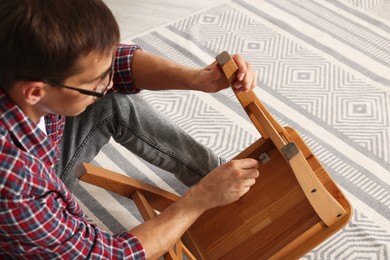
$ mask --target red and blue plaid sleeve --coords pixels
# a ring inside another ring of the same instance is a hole
[[[129,94],[130,93],[136,93],[140,92],[140,89],[136,88],[133,81],[131,65],[134,53],[138,50],[143,50],[139,45],[128,45],[122,44],[118,46],[116,53],[113,83],[113,87],[109,90],[112,92],[121,92]]]
[[[8,141],[0,140],[1,147],[0,164],[0,259],[130,259],[145,259],[145,253],[138,239],[130,233],[124,232],[113,236],[98,227],[87,222],[80,207],[68,190],[51,168],[46,166],[37,158],[20,150]]]
[[[39,199],[34,198],[12,197],[8,198],[8,204],[14,204],[6,210],[3,207],[0,212],[1,224],[1,230],[7,234],[7,240],[0,239],[3,243],[8,240],[8,245],[2,244],[0,251],[4,252],[7,257],[14,258],[43,259],[145,259],[144,251],[138,240],[132,234],[126,233],[115,236],[109,234],[97,227],[89,224],[82,219],[74,216],[67,211],[61,198],[55,193],[51,193]]]

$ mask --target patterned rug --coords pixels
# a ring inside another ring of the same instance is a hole
[[[269,110],[282,125],[289,125],[298,131],[332,177],[339,185],[354,207],[354,214],[350,223],[341,231],[301,259],[390,259],[390,70],[390,0],[261,0],[237,0],[225,2],[193,14],[125,41],[140,44],[147,50],[188,66],[201,67],[213,62],[215,56],[223,50],[240,54],[252,64],[259,76],[256,93]],[[249,121],[231,90],[228,89],[216,94],[177,91],[155,92],[144,91],[141,95],[156,108],[201,142],[226,158],[231,158],[259,138],[259,134]],[[143,221],[129,200],[83,183],[77,195],[91,221],[112,232],[127,230]],[[169,174],[151,166],[111,141],[96,158],[94,163],[118,172],[124,173],[178,194],[185,192],[186,188]]]

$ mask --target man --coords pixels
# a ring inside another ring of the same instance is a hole
[[[0,143],[0,258],[67,259],[142,259],[146,257],[154,259],[165,253],[194,221],[207,209],[228,204],[238,199],[247,192],[258,176],[257,161],[252,159],[237,160],[222,164],[222,160],[154,111],[137,95],[126,95],[144,89],[187,89],[209,92],[215,92],[227,87],[227,83],[216,63],[212,64],[203,69],[194,69],[182,66],[143,51],[137,45],[120,45],[118,26],[111,12],[101,0],[0,0]],[[175,174],[179,179],[191,187],[182,198],[155,218],[128,231],[112,235],[87,221],[81,209],[70,192],[77,186],[76,173],[81,162],[91,160],[111,137],[131,151],[152,163]],[[254,87],[256,79],[248,64],[235,54],[234,58],[239,67],[238,80],[234,84],[238,91],[245,91]]]

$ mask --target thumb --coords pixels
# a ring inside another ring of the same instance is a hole
[[[214,81],[219,79],[219,77],[220,79],[222,75],[222,71],[221,69],[217,63],[218,62],[215,62],[209,65],[209,74],[210,78]]]

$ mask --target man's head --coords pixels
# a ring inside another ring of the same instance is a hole
[[[53,82],[61,83],[71,76],[77,74],[79,68],[77,64],[81,58],[88,56],[92,53],[97,55],[106,56],[112,53],[114,46],[119,43],[119,29],[116,21],[108,7],[100,0],[0,0],[0,87],[7,91],[13,86],[16,81],[23,79],[38,81],[47,80]]]

